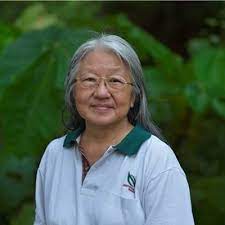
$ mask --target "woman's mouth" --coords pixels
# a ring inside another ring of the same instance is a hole
[[[113,109],[114,108],[110,105],[105,105],[99,104],[101,105],[95,105],[91,106],[93,107],[95,111],[102,112],[107,112]]]

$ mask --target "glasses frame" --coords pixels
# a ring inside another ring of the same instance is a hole
[[[134,86],[134,84],[130,82],[125,81],[125,80],[121,82],[123,85],[121,89],[119,87],[119,89],[111,87],[108,83],[107,81],[110,77],[109,78],[103,77],[95,78],[99,81],[95,83],[97,84],[92,85],[94,86],[92,87],[86,87],[82,85],[82,79],[83,78],[78,78],[80,77],[74,79],[74,83],[76,83],[80,81],[81,81],[81,83],[80,83],[82,87],[88,89],[88,88],[95,89],[99,87],[101,80],[104,80],[104,83],[107,88],[107,89],[115,91],[119,91],[124,89],[126,85],[129,85]]]

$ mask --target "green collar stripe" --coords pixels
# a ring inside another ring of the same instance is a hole
[[[137,153],[139,149],[143,142],[150,138],[151,134],[138,125],[136,125],[128,134],[119,144],[115,146],[119,152],[120,152],[129,156]]]
[[[145,130],[139,125],[136,125],[121,142],[117,145],[114,147],[118,150],[117,151],[130,156],[131,155],[136,154],[138,151],[143,142],[150,138],[151,134]],[[76,140],[77,137],[82,133],[84,129],[78,128],[77,130],[69,132],[66,136],[65,140],[64,141],[63,147],[69,148],[73,146],[75,144]]]
[[[65,140],[64,141],[63,147],[69,148],[73,146],[75,143],[78,136],[82,133],[84,129],[80,128],[77,129],[73,131],[70,131],[66,136]]]

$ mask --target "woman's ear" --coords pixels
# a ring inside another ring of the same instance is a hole
[[[132,94],[130,106],[131,109],[132,107],[133,109],[135,100],[135,96],[136,95]]]

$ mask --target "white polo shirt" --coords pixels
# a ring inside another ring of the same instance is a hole
[[[192,213],[189,189],[186,177],[175,156],[170,147],[156,137],[147,132],[139,126],[135,126],[131,132],[116,146],[110,146],[101,158],[92,165],[85,178],[82,184],[82,161],[81,154],[78,147],[79,136],[83,130],[79,129],[51,142],[48,146],[43,156],[37,172],[36,189],[36,212],[34,225],[194,225]]]

